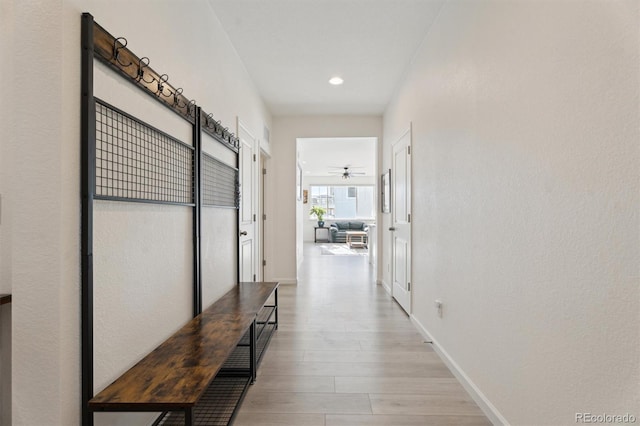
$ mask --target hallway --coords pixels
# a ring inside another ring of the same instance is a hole
[[[307,243],[297,286],[281,286],[279,291],[280,325],[260,366],[257,383],[250,388],[234,425],[294,425],[298,426],[389,425],[399,426],[428,425],[486,425],[490,423],[429,345],[416,330],[406,315],[380,285],[376,285],[372,268],[366,255],[322,255],[321,244]]]

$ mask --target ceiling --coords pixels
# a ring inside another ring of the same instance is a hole
[[[381,115],[445,0],[208,0],[229,37],[267,106],[274,115],[344,114],[368,114]],[[344,78],[344,85],[330,86],[327,81],[336,74]]]
[[[297,150],[300,164],[303,170],[304,176],[331,176],[331,172],[343,172],[342,166],[350,166],[353,172],[366,173],[362,176],[376,176],[376,148],[377,138],[364,137],[362,138],[298,138]]]

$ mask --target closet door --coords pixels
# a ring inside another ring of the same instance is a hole
[[[238,123],[238,133],[240,141],[239,169],[240,185],[239,233],[238,250],[239,248],[239,275],[238,280],[242,282],[255,281],[256,277],[256,250],[257,244],[256,225],[255,221],[256,217],[256,196],[257,186],[255,182],[256,176],[256,140],[253,136],[239,120]]]

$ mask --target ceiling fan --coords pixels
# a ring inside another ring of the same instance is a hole
[[[356,175],[364,175],[367,173],[361,172],[354,172],[349,169],[354,168],[363,168],[361,167],[357,167],[344,166],[340,167],[333,167],[336,168],[340,168],[344,170],[340,171],[330,171],[329,174],[337,175],[341,175],[343,179],[348,179]]]

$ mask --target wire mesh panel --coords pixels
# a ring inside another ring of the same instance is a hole
[[[101,199],[194,205],[194,151],[192,147],[152,127],[101,101],[96,100],[96,180],[95,197]]]
[[[203,205],[208,206],[228,207],[239,208],[238,170],[224,163],[203,152],[202,169],[202,183]]]

